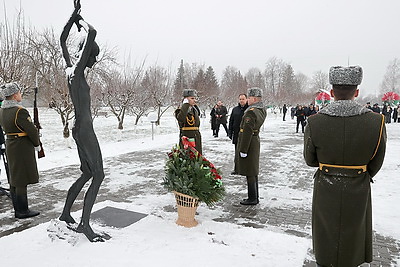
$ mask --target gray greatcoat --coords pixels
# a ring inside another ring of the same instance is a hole
[[[184,136],[195,139],[195,147],[198,152],[202,155],[202,141],[200,132],[198,129],[200,126],[200,119],[199,115],[200,113],[199,109],[196,105],[192,107],[189,103],[184,103],[180,109],[175,110],[175,116],[178,122],[180,130],[179,141],[180,146],[183,147],[181,138]],[[188,127],[196,127],[196,130],[184,130]]]
[[[359,169],[351,169],[340,167],[324,167],[318,169],[314,176],[314,185],[312,209],[312,230],[313,248],[317,262],[322,266],[343,267],[353,267],[372,260],[372,215],[370,182],[372,177],[376,175],[383,163],[386,145],[386,131],[382,115],[375,113],[351,100],[339,100],[330,104],[319,113],[309,117],[304,136],[304,158],[308,166],[318,167],[320,163],[342,166],[359,166],[366,165],[366,173]]]
[[[4,100],[0,112],[0,123],[7,136],[6,143],[6,152],[10,174],[10,186],[17,187],[24,187],[30,184],[38,183],[39,178],[34,147],[39,146],[39,137],[38,132],[32,121],[28,111],[13,100]],[[22,133],[24,132],[28,135],[19,137],[15,133]]]
[[[267,114],[264,105],[260,101],[249,106],[245,111],[241,121],[236,154],[238,173],[244,176],[257,176],[259,172],[260,141],[259,135],[259,131],[265,119]],[[240,157],[240,152],[247,154],[247,157]]]

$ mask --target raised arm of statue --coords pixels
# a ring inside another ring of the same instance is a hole
[[[95,41],[95,38],[97,34],[97,32],[92,25],[88,23],[79,15],[79,18],[77,22],[77,25],[79,25],[85,30],[87,34],[85,39],[83,43],[79,45],[81,46],[80,50],[80,54],[77,64],[76,62],[76,67],[83,70],[87,67],[91,68],[96,61],[96,56],[97,56],[99,52],[99,48]]]
[[[72,65],[66,42],[73,23],[77,21],[80,17],[79,13],[80,13],[81,6],[80,4],[80,0],[74,0],[74,9],[71,15],[71,16],[64,27],[60,38],[60,42],[64,59],[66,63],[67,67],[71,67]]]

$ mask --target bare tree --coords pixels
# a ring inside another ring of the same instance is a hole
[[[285,71],[286,63],[281,59],[279,59],[275,57],[272,57],[267,61],[266,66],[264,73],[265,79],[266,90],[264,93],[265,96],[273,102],[275,102],[278,95],[278,92],[281,87],[282,80],[284,69]]]
[[[258,68],[250,68],[246,74],[245,76],[246,78],[247,84],[248,82],[249,87],[258,87],[264,89],[265,87],[265,79],[260,69]]]
[[[324,71],[319,70],[319,71],[314,72],[311,82],[311,88],[315,94],[315,92],[317,92],[322,89],[323,90],[328,90],[329,88],[329,78],[328,74],[323,72]]]
[[[27,50],[28,44],[26,38],[28,30],[25,25],[25,21],[21,9],[16,17],[11,26],[5,12],[4,18],[4,22],[0,24],[0,83],[5,83],[14,81],[18,81],[23,90],[32,86],[33,85],[30,72],[29,67],[26,63],[25,51]]]
[[[137,116],[137,122],[144,113],[143,109],[147,106],[147,110],[149,104],[148,97],[145,96],[143,90],[140,90],[140,81],[145,62],[144,60],[138,68],[131,68],[126,63],[123,67],[122,71],[114,69],[102,75],[103,80],[102,93],[104,102],[110,108],[112,113],[118,120],[118,129],[122,130],[126,112],[131,112]]]
[[[141,83],[143,89],[151,98],[152,103],[154,107],[157,111],[157,118],[156,125],[159,125],[162,116],[171,105],[173,104],[172,93],[171,71],[164,68],[156,65],[147,70]]]
[[[221,92],[220,96],[222,97],[223,102],[227,104],[227,106],[232,106],[236,104],[237,96],[242,93],[246,93],[248,85],[245,79],[240,72],[236,67],[228,66],[223,72],[221,83]]]
[[[388,65],[382,82],[380,88],[380,93],[382,94],[393,91],[394,92],[399,92],[400,74],[400,59],[396,58],[391,61],[390,61]]]

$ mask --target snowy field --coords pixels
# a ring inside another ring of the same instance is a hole
[[[113,237],[105,243],[92,243],[80,235],[72,236],[73,244],[63,240],[49,238],[47,230],[54,222],[47,222],[32,228],[0,238],[0,249],[2,256],[1,266],[139,266],[302,266],[311,245],[311,239],[287,234],[278,228],[270,227],[258,229],[237,224],[217,222],[211,219],[225,211],[217,207],[209,210],[205,205],[200,205],[196,218],[200,224],[196,227],[188,229],[175,224],[177,214],[162,209],[175,201],[171,193],[166,194],[146,194],[129,198],[124,202],[102,201],[95,204],[94,211],[109,206],[150,214],[140,221],[125,228],[120,229],[94,224],[94,229],[106,232]],[[271,158],[272,164],[260,168],[273,170],[271,177],[279,186],[266,185],[260,186],[260,194],[269,196],[259,204],[280,207],[302,207],[310,209],[312,189],[304,190],[297,190],[290,186],[291,182],[295,183],[296,177],[287,177],[284,167],[289,165],[300,173],[312,173],[314,169],[305,167],[302,155],[302,134],[295,134],[295,123],[289,118],[284,123],[279,115],[270,112],[260,135],[266,140],[262,145],[263,156]],[[144,118],[135,126],[133,117],[127,117],[124,130],[118,130],[116,117],[111,116],[95,118],[94,124],[105,161],[130,152],[156,150],[166,152],[177,142],[178,126],[170,110],[163,116],[160,126],[154,128],[154,140],[152,140],[152,126],[148,119]],[[399,184],[400,124],[387,124],[388,139],[386,159],[372,186],[373,198],[374,229],[377,233],[400,240]],[[79,159],[72,139],[65,141],[62,136],[62,127],[58,116],[54,111],[47,109],[40,109],[43,139],[46,154],[45,158],[38,160],[39,171],[43,172],[79,163]],[[208,117],[202,120],[201,130],[205,146],[204,155],[217,165],[225,161],[233,162],[233,146],[228,138],[221,137],[218,143],[212,136]],[[148,177],[130,177],[129,174],[139,172],[140,165],[132,162],[126,165],[124,170],[111,169],[114,180],[107,185],[116,191],[135,178],[137,183],[145,184]],[[67,191],[75,177],[66,177],[61,181],[53,181],[55,187]],[[293,136],[294,144],[283,145],[278,142],[283,138]],[[163,162],[149,162],[152,168],[159,170],[163,168]],[[240,188],[233,186],[226,189],[231,192],[244,192]],[[0,178],[4,186],[6,180],[3,170]],[[61,211],[63,203],[57,203],[55,209]],[[71,214],[76,218],[80,218],[80,210]],[[280,149],[280,153],[271,153],[271,149]],[[0,216],[11,216],[11,211]],[[221,136],[224,131],[221,126]]]

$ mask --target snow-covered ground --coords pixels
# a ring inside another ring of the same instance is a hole
[[[216,213],[222,213],[221,208],[210,209],[203,205],[198,208],[198,227],[186,228],[175,225],[176,213],[163,211],[162,207],[169,205],[174,201],[172,194],[153,195],[145,194],[137,201],[115,202],[107,200],[95,204],[94,211],[109,206],[150,214],[140,221],[122,229],[94,225],[95,229],[107,232],[113,237],[105,243],[90,243],[84,236],[76,235],[74,245],[63,240],[49,238],[47,230],[54,222],[47,222],[32,228],[0,238],[1,266],[118,266],[185,266],[302,266],[312,243],[309,238],[290,235],[272,227],[259,229],[226,222],[217,222],[212,219]],[[295,123],[289,119],[284,123],[279,114],[270,113],[261,134],[267,141],[262,144],[264,156],[273,158],[274,165],[278,168],[272,174],[270,179],[276,179],[281,186],[262,187],[260,194],[269,196],[259,205],[272,205],[279,207],[301,206],[310,208],[312,189],[302,191],[284,186],[291,181],[279,181],[284,173],[279,162],[289,162],[295,168],[304,168],[304,163],[295,163],[302,160],[301,134],[294,134]],[[134,118],[128,117],[125,122],[125,130],[117,130],[117,120],[112,116],[96,118],[94,122],[95,128],[101,147],[104,159],[136,151],[148,151],[152,150],[167,151],[177,141],[178,127],[171,110],[166,113],[158,127],[154,127],[154,140],[152,140],[152,125],[145,117],[134,127]],[[380,234],[400,240],[400,210],[398,206],[400,185],[398,181],[400,165],[400,124],[387,124],[388,140],[386,160],[373,185],[373,200],[374,230]],[[58,115],[51,110],[40,109],[44,148],[47,155],[38,161],[39,172],[44,172],[55,168],[80,163],[73,140],[66,142],[62,136],[62,129]],[[227,139],[217,143],[211,136],[208,117],[202,121],[201,129],[204,143],[209,143],[209,149],[204,151],[205,156],[212,161],[223,158],[232,162],[233,145]],[[268,152],[273,146],[276,150],[280,139],[284,136],[295,135],[296,145],[283,145],[280,154]],[[66,177],[65,181],[57,181],[57,187],[67,190],[75,178]],[[119,181],[114,181],[116,189],[123,181],[122,175]],[[3,170],[0,178],[4,186],[5,180]],[[156,164],[154,168],[163,169],[163,164]],[[80,211],[73,213],[74,218],[79,218]],[[297,153],[297,159],[293,160],[293,153]],[[273,165],[261,167],[273,169]],[[233,187],[226,190],[240,190]],[[288,124],[293,131],[288,132]],[[129,164],[125,172],[129,173]]]

